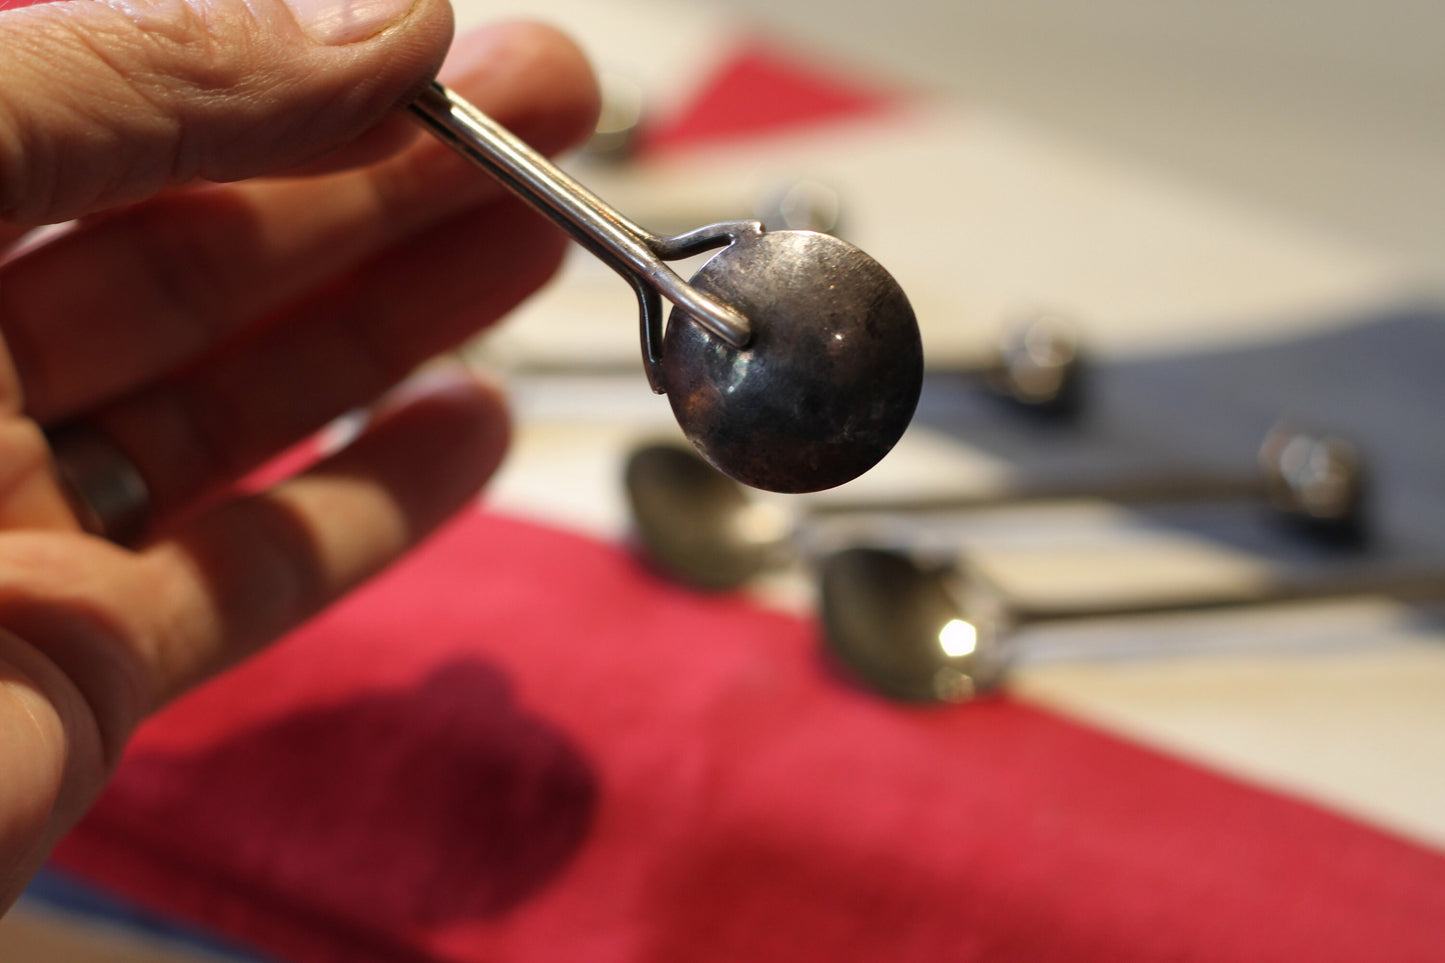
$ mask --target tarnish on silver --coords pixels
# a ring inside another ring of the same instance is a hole
[[[121,545],[133,545],[144,535],[150,523],[150,491],[144,479],[132,461],[102,432],[86,423],[74,423],[49,432],[48,437],[58,477],[75,514],[85,531]]]
[[[756,220],[722,222],[671,237],[655,236],[621,215],[512,134],[439,84],[433,84],[410,107],[428,129],[553,221],[631,284],[639,300],[643,363],[652,390],[666,394],[684,434],[713,466],[746,485],[781,492],[814,491],[842,484],[870,469],[894,446],[910,422],[923,386],[922,337],[910,303],[896,280],[863,251],[832,235],[806,230],[769,231]],[[663,263],[720,248],[687,283]],[[676,306],[664,322],[661,301],[665,298]]]

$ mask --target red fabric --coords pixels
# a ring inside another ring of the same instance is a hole
[[[627,961],[1027,961],[1445,959],[1437,931],[1445,913],[1445,857],[1283,797],[1264,793],[1007,700],[942,711],[901,708],[856,691],[819,659],[812,626],[729,598],[703,598],[656,581],[613,546],[499,518],[471,514],[398,568],[272,650],[171,707],[141,731],[107,795],[55,854],[57,863],[153,908],[191,920],[290,960]],[[754,49],[731,62],[692,110],[652,138],[653,150],[887,110],[891,99]]]
[[[57,852],[58,863],[141,901],[294,960],[748,961],[1131,960],[1444,960],[1445,857],[1286,798],[1257,790],[1007,700],[941,710],[897,707],[857,691],[820,660],[812,626],[732,598],[703,598],[656,580],[615,547],[519,522],[473,513],[402,565],[276,648],[175,705],[142,730],[107,796]]]
[[[870,117],[895,109],[902,99],[873,85],[863,85],[852,77],[810,64],[766,45],[744,46],[725,62],[714,77],[702,86],[700,94],[687,109],[660,128],[644,132],[641,148],[648,153],[802,129],[809,126]]]

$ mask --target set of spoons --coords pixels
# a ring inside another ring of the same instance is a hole
[[[759,220],[725,221],[673,236],[657,236],[627,219],[504,128],[439,83],[431,84],[410,107],[427,129],[552,220],[629,283],[639,300],[642,363],[650,387],[668,398],[674,415],[695,451],[652,449],[636,453],[627,470],[628,491],[640,540],[655,565],[690,583],[716,588],[739,585],[788,554],[801,523],[765,514],[734,483],[784,493],[813,492],[845,483],[873,467],[899,440],[918,405],[924,369],[920,332],[908,299],[893,277],[866,253],[827,232],[768,228]],[[1267,585],[1245,592],[1089,611],[1038,611],[1015,605],[960,565],[928,568],[900,553],[857,547],[818,562],[824,632],[830,652],[876,690],[901,700],[964,701],[999,684],[1011,659],[1011,627],[1047,619],[1235,605],[1370,592],[1409,596],[1445,594],[1445,574],[1401,573]],[[1356,541],[1364,534],[1362,467],[1352,448],[1332,438],[1291,433],[1265,443],[1260,476],[1241,479],[1158,477],[1081,490],[1039,486],[1001,496],[912,504],[855,504],[822,511],[958,511],[1067,497],[1104,497],[1126,503],[1224,497],[1260,500],[1315,534],[1337,541]],[[1078,404],[1078,343],[1047,329],[1026,330],[982,375],[1002,393],[1045,410]],[[716,251],[687,282],[667,262]],[[674,305],[665,320],[661,302]]]
[[[1000,685],[1018,654],[1018,629],[1034,623],[1245,607],[1303,599],[1380,595],[1412,599],[1445,596],[1445,571],[1348,568],[1330,575],[1260,581],[1227,589],[1206,589],[1129,602],[1040,606],[1011,599],[964,559],[929,565],[905,550],[859,547],[810,558],[804,536],[809,528],[839,515],[918,513],[957,514],[1082,498],[1132,505],[1228,500],[1258,505],[1308,538],[1335,547],[1357,548],[1368,539],[1366,470],[1355,447],[1338,437],[1279,427],[1260,446],[1258,472],[1235,476],[1168,473],[1088,484],[1023,484],[1008,491],[955,497],[818,503],[792,514],[750,494],[679,445],[657,444],[639,447],[626,462],[625,483],[637,549],[653,568],[677,581],[709,590],[734,589],[774,568],[803,560],[817,570],[822,637],[829,654],[871,689],[891,698],[907,701],[965,702]]]

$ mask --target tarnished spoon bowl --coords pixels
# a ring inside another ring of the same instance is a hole
[[[838,553],[824,561],[820,573],[820,612],[826,649],[849,671],[884,696],[907,702],[965,702],[991,689],[1000,679],[1006,664],[1005,644],[1010,628],[1006,607],[980,582],[961,579],[944,567],[929,569],[896,552],[857,547]]]
[[[632,534],[643,556],[663,574],[697,587],[714,591],[737,588],[768,567],[780,553],[781,540],[767,518],[759,518],[760,507],[743,488],[705,463],[689,450],[669,443],[643,446],[629,457],[625,471],[625,488],[632,516]],[[761,531],[756,523],[749,525],[750,518],[763,522]]]
[[[862,251],[830,235],[808,231],[766,231],[759,221],[723,222],[671,237],[658,237],[628,220],[506,129],[440,84],[432,83],[410,106],[428,129],[571,234],[582,245],[628,280],[639,298],[641,342],[649,385],[667,394],[685,433],[713,465],[744,484],[784,492],[814,491],[839,485],[867,471],[891,449],[909,423],[921,391],[923,367],[921,337],[909,302],[894,278]],[[666,263],[721,247],[688,285]],[[663,299],[675,305],[665,335],[660,329]]]
[[[809,231],[780,231],[741,236],[703,265],[690,284],[743,312],[753,326],[749,344],[740,349],[711,336],[679,308],[670,313],[663,346],[663,381],[675,415],[687,438],[710,463],[729,476],[754,487],[789,493],[823,490],[856,478],[877,463],[899,440],[914,413],[923,383],[923,355],[918,325],[906,295],[888,272],[862,251],[833,236]]]

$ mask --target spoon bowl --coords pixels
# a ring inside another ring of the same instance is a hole
[[[684,434],[710,464],[745,485],[778,492],[801,493],[836,487],[873,467],[899,440],[914,413],[922,387],[923,359],[920,333],[910,303],[898,283],[872,258],[837,237],[816,232],[789,230],[740,235],[702,266],[690,284],[746,315],[752,332],[742,348],[713,336],[680,307],[671,311],[663,342],[660,379]]]
[[[689,450],[669,443],[643,446],[630,455],[625,470],[625,485],[634,531],[642,556],[668,577],[705,590],[719,591],[738,587],[773,565],[780,554],[788,520],[775,506],[755,503],[740,485],[712,468]]]
[[[712,464],[747,485],[784,492],[814,491],[842,484],[869,469],[893,447],[911,419],[921,392],[923,368],[921,338],[911,306],[896,281],[866,253],[830,235],[809,231],[766,231],[758,220],[719,223],[671,237],[655,236],[620,214],[509,131],[439,83],[432,82],[409,106],[420,123],[574,237],[580,244],[629,281],[638,297],[644,366],[652,389],[667,395],[685,433]],[[665,263],[696,255],[724,244],[688,284]],[[663,299],[675,305],[664,333],[661,322]]]
[[[827,651],[849,671],[886,697],[909,702],[965,702],[991,689],[1003,674],[1005,661],[1002,643],[1009,635],[1008,614],[995,595],[976,579],[960,580],[946,567],[927,569],[899,553],[871,548],[852,548],[828,557],[820,568],[820,612]]]

